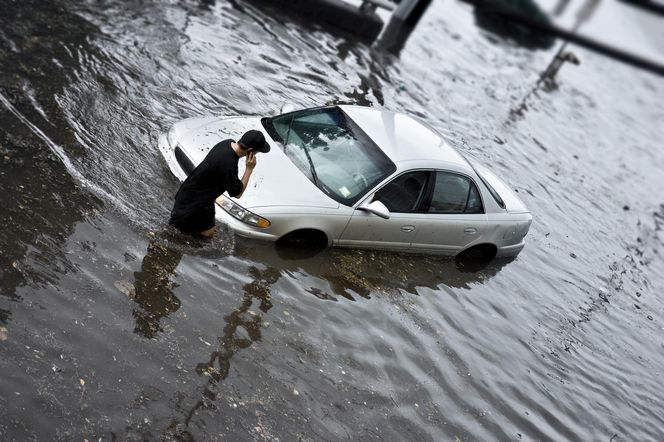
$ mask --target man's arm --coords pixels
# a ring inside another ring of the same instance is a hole
[[[244,174],[241,179],[243,186],[242,191],[235,197],[240,198],[243,194],[247,187],[251,175],[256,165],[256,157],[254,152],[249,152],[246,158],[246,165]]]

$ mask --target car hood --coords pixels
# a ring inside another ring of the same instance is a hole
[[[212,118],[200,118],[200,124],[188,119],[186,127],[176,125],[177,138],[182,149],[197,166],[216,143],[229,138],[237,140],[249,129],[261,130],[271,147],[270,152],[257,154],[257,164],[251,177],[247,188],[238,203],[248,209],[259,207],[278,206],[289,206],[335,208],[339,207],[339,203],[327,196],[304,175],[283,152],[281,145],[273,141],[263,128],[259,117],[220,117]],[[242,177],[245,170],[245,159],[241,158],[238,163],[239,176]]]

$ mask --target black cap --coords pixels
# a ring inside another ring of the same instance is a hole
[[[266,153],[270,151],[270,145],[266,141],[263,133],[257,130],[249,130],[242,136],[238,142],[241,148],[245,149],[252,149],[259,152]]]

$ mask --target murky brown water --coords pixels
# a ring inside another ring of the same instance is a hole
[[[246,2],[5,1],[0,23],[0,301],[0,440],[77,440],[193,440],[663,440],[664,432],[663,272],[664,181],[661,124],[664,119],[664,80],[574,47],[581,66],[564,66],[555,85],[532,90],[558,47],[534,52],[493,37],[476,27],[472,7],[451,1],[435,1],[401,52],[395,54]],[[304,106],[347,101],[422,115],[458,148],[485,161],[516,188],[535,216],[526,248],[514,262],[497,262],[484,269],[462,268],[444,259],[328,249],[314,256],[236,238],[225,231],[212,245],[189,242],[165,228],[176,184],[156,149],[156,135],[180,118],[208,114],[274,114],[285,100]],[[630,16],[633,26],[650,26]]]

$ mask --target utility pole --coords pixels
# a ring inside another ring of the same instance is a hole
[[[398,5],[392,14],[388,23],[381,34],[377,42],[377,46],[385,49],[391,52],[399,53],[412,32],[430,4],[432,0],[398,0]]]

